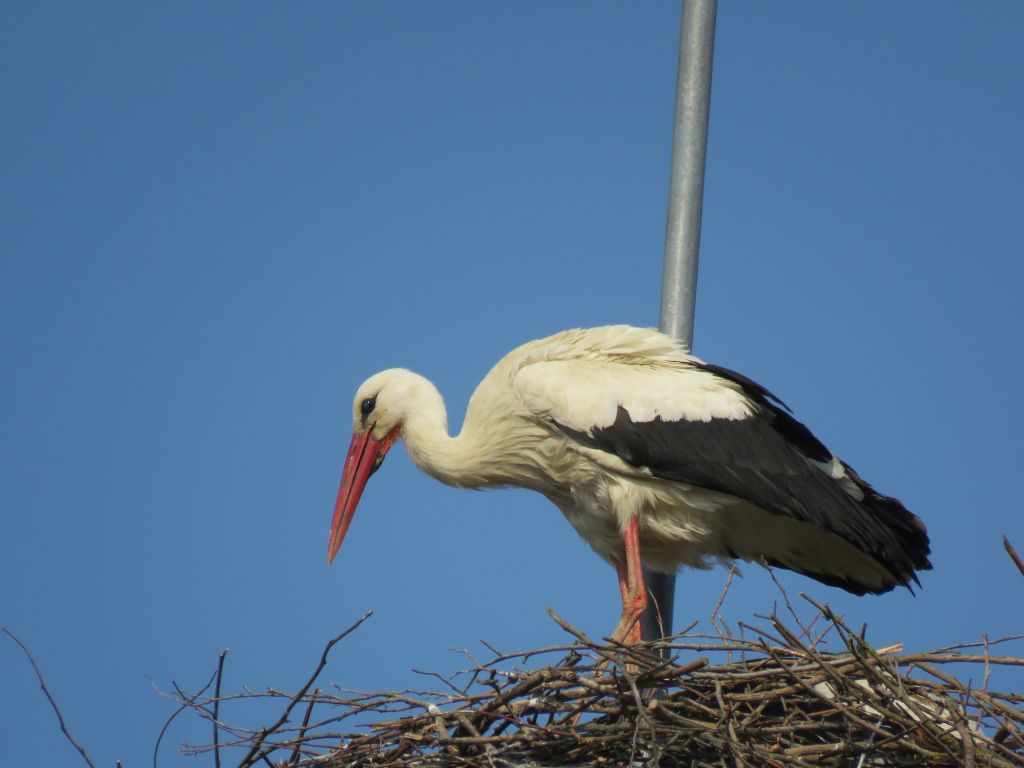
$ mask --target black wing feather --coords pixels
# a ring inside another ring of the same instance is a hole
[[[702,421],[664,421],[659,417],[647,422],[634,422],[626,409],[620,405],[614,424],[585,433],[559,424],[561,430],[584,445],[615,454],[631,466],[648,468],[654,476],[736,496],[767,511],[817,525],[837,535],[872,556],[905,585],[916,578],[914,571],[930,568],[928,538],[923,523],[895,499],[878,493],[844,462],[848,477],[864,497],[857,499],[811,461],[830,464],[834,455],[766,389],[738,373],[714,365],[694,365],[738,385],[754,406],[752,418]],[[846,589],[861,593],[866,589],[860,584],[838,583]],[[808,573],[812,577],[828,582],[828,576]]]

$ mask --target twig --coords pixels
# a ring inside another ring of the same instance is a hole
[[[9,636],[22,650],[28,659],[38,680],[40,686],[58,719],[60,729],[67,739],[75,748],[90,767],[95,768],[94,764],[84,748],[73,736],[67,727],[61,712],[54,698],[49,691],[38,665],[27,645],[23,642],[8,629],[3,627],[3,632]]]
[[[955,722],[956,730],[960,737],[963,750],[963,764],[964,768],[976,768],[976,751],[973,737],[968,727],[967,721],[963,715],[957,715]]]
[[[982,689],[987,691],[991,672],[991,666],[988,659],[989,653],[989,645],[987,632],[982,635],[984,642],[984,647],[983,645],[985,659],[983,669],[983,682]]]
[[[1024,576],[1024,563],[1011,544],[1005,534],[1003,536],[1003,544],[1005,549],[1021,573]]]
[[[736,571],[736,567],[734,563],[730,563],[727,577],[722,591],[714,607],[710,616],[710,623],[717,629],[716,619],[729,591],[734,575]]]
[[[186,697],[179,707],[166,721],[159,734],[154,747],[152,762],[153,768],[157,768],[159,749],[163,738],[172,723],[181,712],[194,706],[195,701],[210,687],[214,680],[216,673],[215,671],[203,686],[197,693],[190,697]]]
[[[265,758],[273,749],[261,751],[263,741],[267,735],[276,732],[281,725],[286,722],[291,712],[313,684],[327,663],[329,654],[334,645],[354,631],[369,618],[374,614],[372,610],[366,613],[348,628],[328,642],[323,651],[319,662],[313,673],[302,688],[291,699],[279,719],[271,726],[262,730],[249,751],[239,766],[250,766],[255,759]]]
[[[786,590],[776,576],[773,568],[765,563],[761,563],[762,567],[766,569],[775,585],[783,597],[787,610],[794,621],[801,630],[799,637],[805,637],[811,642],[811,635],[810,628],[805,625],[797,614],[791,603]]]
[[[212,718],[213,722],[214,736],[214,748],[215,768],[221,768],[219,737],[219,709],[224,661],[229,649],[225,648],[219,656],[217,669]]]
[[[443,684],[457,694],[464,694],[464,691],[452,684],[451,680],[436,672],[424,671],[413,668],[411,671],[416,674],[436,678]]]

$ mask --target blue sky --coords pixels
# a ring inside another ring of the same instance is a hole
[[[417,472],[398,448],[371,482],[338,561],[326,566],[327,533],[358,383],[377,370],[401,364],[435,380],[457,427],[472,388],[498,358],[521,342],[572,326],[657,323],[678,24],[676,3],[465,2],[174,4],[6,2],[0,10],[0,322],[2,326],[0,621],[31,645],[73,730],[100,765],[145,763],[171,706],[150,685],[198,687],[230,646],[224,687],[299,687],[328,639],[372,607],[377,615],[337,648],[323,680],[371,690],[424,685],[412,668],[449,672],[462,666],[450,647],[537,647],[563,638],[543,611],[547,605],[594,636],[610,632],[618,613],[614,576],[545,500],[519,490],[473,493],[446,488]],[[725,3],[719,13],[695,350],[774,389],[834,451],[928,522],[936,564],[918,593],[859,599],[791,575],[784,583],[828,601],[878,642],[925,648],[1019,631],[1020,578],[999,545],[1004,531],[1024,550],[1020,495],[1022,238],[1024,6],[1010,0],[971,5],[921,0],[901,3]],[[6,764],[57,765],[75,761],[17,648],[1,637]],[[677,619],[706,618],[726,578],[721,570],[680,577]],[[724,612],[733,621],[767,610],[778,596],[765,573],[748,565]],[[210,738],[206,726],[186,721],[172,727],[160,765],[183,764],[173,746]]]

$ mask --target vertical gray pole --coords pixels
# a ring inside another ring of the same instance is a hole
[[[710,102],[712,66],[717,0],[683,0],[667,226],[666,233],[660,324],[661,330],[681,340],[688,351],[692,346],[706,151]],[[642,619],[643,639],[656,639],[671,633],[675,576],[650,572],[645,567],[645,580],[653,599]]]

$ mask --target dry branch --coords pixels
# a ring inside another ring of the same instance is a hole
[[[1024,574],[1024,563],[1006,536],[1002,535],[1004,548],[1023,576]]]
[[[8,628],[3,628],[3,632],[9,636],[22,650],[30,663],[40,686],[52,708],[58,720],[59,726],[61,731],[69,742],[80,754],[83,759],[91,768],[96,768],[85,749],[73,736],[67,726],[57,703],[46,684],[41,671],[33,655],[26,644],[15,635]]]

